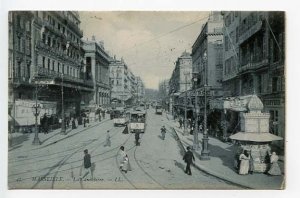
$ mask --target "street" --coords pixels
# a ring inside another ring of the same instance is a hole
[[[156,115],[153,109],[150,108],[147,113],[147,121],[146,132],[141,135],[141,142],[140,146],[135,146],[134,141],[134,134],[123,134],[124,127],[113,127],[113,121],[107,119],[99,123],[93,123],[88,129],[81,126],[75,130],[69,131],[67,136],[59,134],[59,130],[52,133],[58,133],[45,141],[38,147],[30,144],[34,136],[31,134],[27,140],[23,142],[21,147],[9,151],[9,165],[8,180],[9,188],[54,189],[215,189],[216,185],[220,189],[238,189],[239,187],[229,184],[221,180],[206,174],[192,167],[192,177],[184,173],[185,164],[182,158],[183,151],[180,148],[179,144],[176,140],[165,115]],[[118,154],[121,145],[125,146],[125,152],[129,155],[129,160],[132,170],[125,173],[119,170],[120,158]],[[83,175],[83,149],[88,149],[91,156],[93,179],[88,175],[82,178],[79,176]],[[106,130],[110,130],[111,140],[111,147],[105,147]],[[162,125],[166,125],[167,131],[165,140],[161,139],[160,129]],[[48,136],[52,136],[51,132]]]

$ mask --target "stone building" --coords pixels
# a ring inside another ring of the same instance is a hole
[[[285,46],[284,42],[285,30],[285,18],[283,12],[223,12],[224,20],[224,59],[223,80],[224,96],[229,97],[243,96],[248,95],[255,94],[262,100],[264,107],[264,111],[270,113],[270,127],[271,133],[284,137],[285,117],[285,100],[284,53]]]
[[[222,88],[222,81],[223,59],[223,20],[221,12],[212,12],[209,16],[208,21],[203,25],[200,33],[197,38],[192,47],[192,51],[193,79],[193,88],[191,96],[191,107],[195,113],[196,108],[195,103],[195,99],[196,95],[198,96],[197,100],[198,102],[197,107],[199,107],[200,119],[202,121],[204,117],[204,111],[205,105],[209,110],[209,101],[214,98],[222,96],[223,93]],[[217,131],[219,130],[217,121],[215,123],[215,115],[208,112],[208,128],[212,131]],[[205,89],[207,94],[206,96],[207,102],[205,103],[204,93]]]
[[[14,11],[9,13],[9,72],[9,99],[11,106],[14,106],[13,115],[14,119],[18,117],[17,113],[23,112],[16,105],[15,100],[26,100],[31,101],[35,100],[35,95],[37,92],[37,99],[41,104],[52,102],[56,103],[56,114],[61,116],[62,103],[67,116],[71,114],[79,114],[80,108],[81,96],[93,92],[93,83],[85,78],[83,59],[82,40],[83,33],[80,29],[80,19],[77,12],[67,11],[63,11],[59,12],[55,11]],[[25,123],[28,125],[34,124],[32,123]],[[63,102],[61,101],[64,94]]]
[[[137,86],[136,90],[137,89],[136,91],[137,95],[136,95],[138,103],[140,101],[144,101],[145,97],[145,86],[141,78],[142,77],[137,76],[136,79],[136,84],[137,82],[136,88]]]
[[[130,69],[124,61],[123,58],[120,60],[118,60],[114,57],[111,61],[109,68],[109,73],[111,85],[111,98],[112,100],[116,99],[125,104],[130,104],[130,105],[136,102],[137,98],[138,86],[137,88],[138,82],[138,78],[134,75]]]
[[[169,85],[171,101],[173,102],[169,105],[171,105],[173,110],[172,111],[177,114],[183,114],[188,103],[189,103],[188,99],[186,95],[188,90],[190,90],[190,89],[192,85],[191,81],[192,77],[192,59],[191,54],[185,51],[182,54],[177,60],[175,64],[175,67],[172,73],[172,75],[169,81]]]
[[[105,50],[102,42],[96,42],[95,37],[93,37],[91,41],[87,40],[83,42],[83,47],[85,54],[84,56],[85,60],[85,67],[86,79],[93,81],[94,87],[94,91],[84,100],[87,100],[88,104],[99,105],[106,105],[110,103],[110,93],[109,70],[109,66],[111,58]]]

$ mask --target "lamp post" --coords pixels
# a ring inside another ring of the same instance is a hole
[[[185,115],[184,120],[184,126],[183,135],[189,135],[189,131],[187,129],[187,75],[189,75],[189,72],[184,72],[185,78],[185,108],[184,117]]]
[[[196,87],[198,79],[197,77],[198,73],[196,72],[195,71],[193,79],[194,83],[195,93],[195,126],[193,136],[194,134],[193,149],[198,151],[199,147],[198,130],[198,117],[199,113],[198,102],[198,96],[197,85]]]
[[[35,117],[35,134],[34,139],[32,143],[34,145],[40,145],[41,143],[38,136],[38,116],[40,113],[41,108],[40,104],[37,103],[37,98],[38,100],[37,95],[38,91],[37,86],[37,82],[35,82],[35,103],[32,107],[32,110]]]
[[[66,131],[65,120],[64,105],[64,95],[63,80],[64,75],[62,72],[62,80],[61,87],[62,103],[62,113],[61,117],[62,115],[61,124],[61,134],[66,135]]]
[[[206,91],[207,83],[207,74],[206,70],[207,62],[207,54],[208,53],[204,52],[203,57],[204,76],[204,129],[202,143],[202,149],[200,159],[203,160],[208,160],[210,159],[209,155],[210,151],[208,149],[208,141],[207,124],[207,95]]]

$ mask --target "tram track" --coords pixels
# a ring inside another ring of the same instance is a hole
[[[78,152],[78,149],[77,151],[72,153],[72,154],[68,156],[68,158],[61,163],[57,169],[57,170],[54,175],[55,178],[57,175],[60,171],[59,171],[62,166],[68,164],[72,164],[78,162],[82,161],[81,160],[77,160],[67,163],[66,163],[68,159],[72,157],[74,154]],[[97,145],[95,145],[95,147],[90,151],[90,155],[91,154],[97,149],[105,143],[106,143],[106,140],[104,140],[104,141]],[[112,128],[108,129],[108,130],[117,129],[117,131],[110,137],[112,138],[119,133],[120,133],[119,129],[121,128],[110,127]],[[112,151],[116,149],[117,147],[112,148],[114,149],[109,149],[109,150],[94,156],[92,157],[94,158],[96,157]],[[55,182],[53,179],[51,187],[52,189],[54,188],[54,184]],[[94,163],[96,162],[98,161],[94,161]],[[82,187],[82,183],[80,184]],[[120,131],[122,132],[123,130]],[[78,167],[80,167],[79,165]],[[82,170],[81,168],[80,170]],[[79,181],[81,182],[83,181]]]
[[[164,189],[166,188],[155,179],[146,171],[145,170],[140,164],[136,156],[137,147],[135,147],[134,154],[134,159],[136,163],[141,170],[154,182],[163,189]]]
[[[223,182],[231,185],[234,186],[245,189],[250,189],[249,187],[230,181],[218,176],[211,173],[205,170],[204,170],[197,165],[195,164],[193,164],[193,167],[204,174],[208,177],[210,177]],[[171,133],[174,134],[173,137],[178,143],[180,147],[181,152],[183,155],[186,151],[186,150],[174,127],[169,124],[167,122],[164,124],[168,125],[171,130]],[[168,116],[167,119],[169,120]]]
[[[46,174],[38,176],[36,177],[45,177],[49,175],[55,168],[63,166],[70,157],[71,157],[80,150],[81,150],[88,145],[92,144],[97,141],[102,139],[100,138],[103,137],[103,134],[100,135],[96,137],[98,138],[93,139],[79,147],[75,147],[78,148],[73,152],[71,154],[63,155],[61,160],[52,166],[44,167],[39,169],[23,172],[18,173],[9,175],[9,177],[14,176],[31,173],[32,174],[35,172],[39,172],[45,170],[45,169],[49,169],[49,170]],[[32,177],[25,177],[27,178],[22,178],[22,181],[32,179]],[[96,148],[94,150],[98,147],[106,142],[104,141],[100,143],[100,145],[96,144]],[[113,137],[121,131],[117,131],[110,137]],[[19,181],[9,181],[9,183],[12,183],[17,182]],[[114,128],[115,127],[112,127],[107,130],[110,130]],[[78,160],[76,161],[80,161],[82,160]]]

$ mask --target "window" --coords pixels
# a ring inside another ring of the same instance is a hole
[[[228,51],[228,36],[225,36],[225,51]]]
[[[63,75],[65,72],[64,68],[64,64],[62,64],[62,71]]]
[[[48,70],[50,70],[50,59],[48,57]]]
[[[19,37],[17,37],[18,47],[18,49],[20,52],[22,47],[21,44],[22,46],[21,42],[21,38]]]
[[[277,77],[273,77],[272,80],[272,92],[276,92],[279,91],[278,87],[279,89],[278,83],[279,85],[279,78]]]
[[[44,69],[45,67],[45,57],[43,57],[42,60],[42,65]]]
[[[51,38],[49,36],[47,41],[48,43],[47,42],[48,46],[51,46]]]
[[[55,68],[55,61],[53,59],[52,64],[52,69],[54,72]]]
[[[58,61],[58,64],[57,69],[59,73],[60,71],[60,63]]]
[[[43,32],[42,36],[42,40],[45,45],[46,43],[46,36]]]
[[[276,110],[270,110],[270,130],[272,134],[277,135],[278,135],[278,126],[279,116],[279,112]]]

